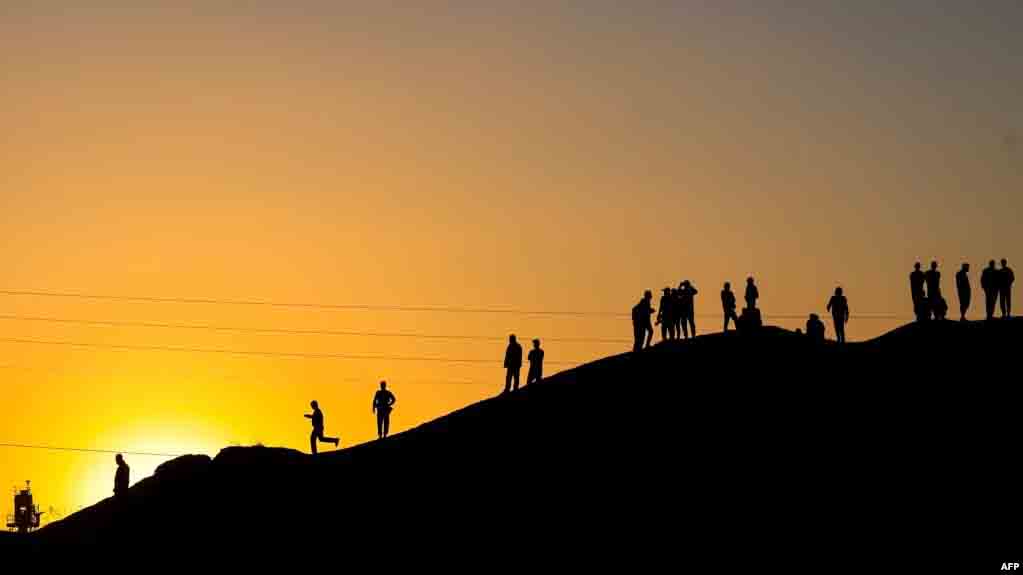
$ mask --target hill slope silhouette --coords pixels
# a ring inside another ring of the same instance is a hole
[[[718,334],[611,357],[568,370],[511,395],[485,400],[390,438],[314,457],[289,449],[254,447],[225,448],[214,458],[189,456],[170,461],[131,488],[123,504],[107,499],[18,541],[23,552],[47,553],[82,547],[109,552],[238,552],[323,559],[336,563],[355,558],[490,567],[514,561],[546,565],[657,568],[665,561],[676,567],[774,566],[820,571],[821,563],[878,567],[881,556],[893,551],[906,561],[935,560],[905,552],[913,546],[955,540],[957,548],[995,548],[1020,542],[1018,379],[1014,353],[1023,339],[1023,320],[986,322],[909,324],[872,341],[845,345],[815,344],[802,336],[773,327],[756,334]]]

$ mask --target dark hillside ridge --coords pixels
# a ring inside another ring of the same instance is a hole
[[[108,499],[41,530],[20,544],[39,554],[83,545],[97,551],[145,553],[204,553],[235,549],[281,557],[327,553],[438,565],[489,567],[488,561],[661,570],[660,564],[728,572],[735,557],[748,557],[756,566],[820,572],[824,564],[888,570],[940,559],[909,552],[918,544],[1005,561],[995,550],[1020,543],[1020,399],[1017,355],[1023,341],[1023,319],[962,324],[950,321],[908,325],[865,343],[815,345],[803,336],[772,327],[757,334],[715,334],[606,358],[559,374],[509,396],[488,399],[382,441],[313,457],[293,450],[258,447],[224,449],[213,459],[193,455],[166,463],[154,475],[133,486],[122,505]],[[495,391],[503,384],[496,370]]]

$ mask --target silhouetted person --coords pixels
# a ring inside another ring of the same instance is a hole
[[[736,309],[736,300],[734,292],[731,291],[729,282],[725,282],[721,294],[721,299],[724,316],[724,332],[727,332],[730,318],[738,327],[738,318],[735,311]]]
[[[925,281],[927,288],[927,306],[929,311],[933,312],[937,307],[942,299],[940,284],[940,279],[941,275],[938,269],[938,263],[935,261],[931,261],[930,268],[925,274]]]
[[[390,414],[396,401],[396,399],[392,392],[386,389],[386,381],[381,381],[379,390],[375,394],[373,400],[373,411],[376,415],[377,420],[378,438],[386,438],[389,432],[389,424]]]
[[[317,447],[318,442],[333,443],[336,449],[339,444],[339,438],[335,437],[324,437],[324,420],[323,415],[318,405],[318,402],[314,400],[309,404],[313,410],[313,414],[305,414],[304,417],[311,419],[313,429],[310,436],[310,445],[311,453],[315,455],[318,452]]]
[[[120,498],[127,494],[130,481],[130,468],[125,462],[121,454],[117,454],[115,458],[117,465],[117,469],[115,473],[114,486],[114,490],[113,491],[116,497]]]
[[[758,289],[754,283],[754,277],[748,277],[744,297],[746,304],[746,308],[751,310],[756,309],[756,304],[759,297],[759,293]]]
[[[1007,266],[1007,259],[1001,259],[1001,267],[998,271],[998,289],[1001,313],[1003,318],[1007,318],[1011,316],[1011,291],[1014,280],[1014,274],[1012,269]]]
[[[676,296],[672,292],[671,288],[665,287],[659,303],[659,309],[657,313],[656,323],[661,325],[662,341],[674,338],[674,333],[675,319],[673,314],[674,310],[673,300]]]
[[[542,379],[544,352],[541,348],[539,339],[532,339],[533,347],[527,355],[527,359],[529,363],[529,369],[527,375],[527,385],[538,382]]]
[[[917,261],[914,265],[914,270],[909,276],[912,300],[913,302],[914,313],[918,321],[926,320],[929,315],[927,310],[926,299],[924,288],[925,284],[925,274],[921,270],[921,264]]]
[[[634,333],[634,346],[633,351],[638,352],[644,347],[644,338],[648,347],[653,334],[653,328],[651,324],[651,316],[654,312],[651,305],[652,297],[652,291],[646,290],[642,299],[632,308],[632,318]]]
[[[827,305],[827,310],[831,312],[836,332],[836,340],[840,343],[845,343],[845,324],[848,322],[850,314],[847,298],[843,294],[843,288],[837,287],[833,295]]]
[[[681,332],[686,338],[690,337],[696,337],[695,316],[695,303],[694,299],[698,292],[692,285],[689,280],[683,281],[679,290],[680,294],[679,303],[679,312],[681,323]]]
[[[961,269],[956,273],[955,278],[957,293],[960,309],[961,317],[961,321],[965,322],[967,313],[970,306],[972,295],[971,287],[969,279],[969,273],[970,267],[969,263],[963,263]]]
[[[999,289],[999,279],[994,260],[990,260],[988,267],[982,271],[980,281],[981,287],[985,295],[985,305],[986,319],[991,320],[994,316],[996,300],[998,299]]]
[[[515,335],[510,335],[504,361],[504,366],[506,369],[506,384],[504,393],[519,389],[520,377],[520,372],[522,364],[522,347],[517,341]]]
[[[817,314],[811,313],[806,323],[806,334],[813,342],[823,342],[825,339],[825,331],[826,327]]]
[[[939,295],[937,302],[933,303],[933,308],[934,318],[937,320],[942,320],[946,319],[947,314],[948,310],[948,306],[947,302],[945,298]]]

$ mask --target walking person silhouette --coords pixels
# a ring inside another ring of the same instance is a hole
[[[528,353],[527,358],[529,365],[529,369],[527,375],[526,385],[540,381],[542,377],[544,353],[540,346],[541,342],[539,339],[532,339],[533,349]]]
[[[506,383],[504,393],[519,389],[520,377],[520,372],[522,364],[522,347],[517,341],[515,335],[510,335],[504,361],[504,366],[506,369]],[[511,385],[514,379],[514,387]]]
[[[313,428],[310,437],[310,449],[312,454],[318,454],[317,446],[318,442],[333,443],[336,449],[339,445],[340,437],[328,437],[324,436],[324,418],[317,401],[313,400],[310,404],[313,411],[311,414],[305,414],[304,417],[310,419]]]
[[[386,438],[389,432],[389,426],[390,414],[396,401],[396,397],[387,388],[386,381],[381,381],[379,390],[374,395],[372,407],[377,419],[378,439]]]
[[[840,287],[836,287],[834,294],[829,301],[827,305],[827,310],[831,312],[836,334],[836,340],[840,343],[845,343],[845,324],[849,321],[850,313],[847,299],[843,294],[843,289]]]
[[[736,309],[736,300],[734,292],[731,291],[730,282],[725,282],[721,294],[721,299],[724,316],[724,327],[723,331],[727,333],[730,318],[738,327],[738,318],[735,311]]]
[[[995,260],[990,260],[987,268],[982,271],[980,281],[981,287],[985,295],[985,311],[987,320],[993,319],[995,311],[995,307],[999,292],[999,279],[998,272],[995,267]]]
[[[961,320],[963,322],[967,321],[966,315],[971,303],[972,293],[969,277],[970,266],[969,263],[963,263],[960,270],[955,275],[956,288],[960,306]]]
[[[998,271],[998,287],[1000,308],[1003,319],[1011,316],[1011,289],[1015,279],[1013,270],[1007,266],[1007,260],[1003,258],[1001,261],[1001,267]]]
[[[926,300],[924,288],[925,284],[925,274],[921,270],[921,265],[919,261],[914,264],[914,270],[909,277],[914,313],[918,322],[926,319],[930,316],[927,311]]]
[[[652,291],[646,290],[642,298],[632,309],[632,319],[634,334],[634,346],[633,351],[637,352],[643,349],[645,339],[648,348],[654,331],[651,323],[651,316],[654,312],[651,305],[652,297]]]

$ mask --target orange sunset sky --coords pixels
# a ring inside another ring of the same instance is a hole
[[[505,336],[544,337],[549,372],[630,348],[628,316],[362,310],[16,295],[25,292],[361,305],[626,313],[644,291],[690,279],[696,284],[700,331],[720,330],[720,283],[756,275],[769,322],[795,328],[809,312],[821,313],[833,287],[842,284],[852,305],[851,339],[866,339],[894,327],[910,315],[906,277],[914,260],[941,261],[947,295],[961,260],[978,270],[993,256],[1023,266],[1020,232],[1023,152],[1021,2],[828,1],[590,2],[3,2],[0,6],[0,358],[0,443],[214,455],[223,445],[256,443],[307,449],[309,399],[321,401],[328,429],[349,445],[376,437],[370,399],[379,379],[388,379],[398,399],[392,425],[397,432],[500,391]],[[113,455],[0,447],[0,487],[31,479],[41,505],[69,512],[111,494]],[[216,330],[129,325],[125,322],[282,330],[479,336],[459,339]],[[400,360],[226,354],[105,347],[116,345],[405,358]],[[135,482],[165,458],[128,456]]]

